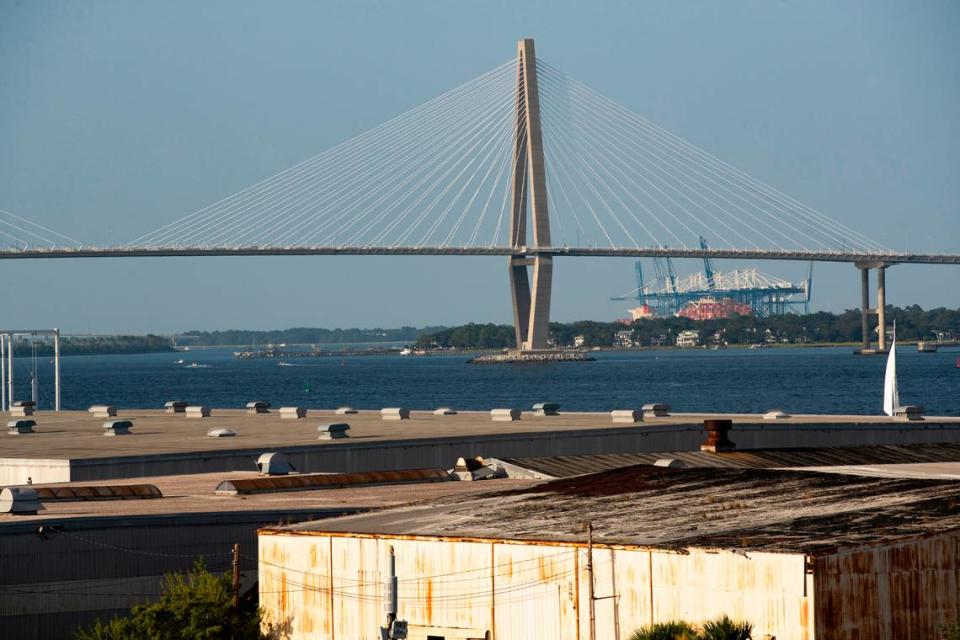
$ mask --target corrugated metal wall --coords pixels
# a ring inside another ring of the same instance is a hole
[[[277,637],[295,639],[374,640],[384,620],[381,568],[392,544],[396,551],[400,618],[417,625],[489,631],[491,640],[589,640],[589,585],[586,570],[586,550],[583,546],[377,537],[351,537],[319,535],[260,534],[260,599]],[[689,553],[620,548],[594,547],[596,634],[597,639],[626,640],[636,628],[654,621],[686,619],[694,622],[725,614],[753,622],[755,638],[770,634],[781,640],[807,640],[811,639],[812,582],[805,572],[805,556],[792,554],[712,552],[692,549]],[[465,631],[463,637],[476,637]]]
[[[944,623],[955,619],[960,612],[960,535],[955,532],[938,536],[906,540],[893,544],[858,548],[815,559],[816,624],[818,637],[840,640],[856,640],[867,638],[882,640],[901,640],[939,638],[938,628]]]

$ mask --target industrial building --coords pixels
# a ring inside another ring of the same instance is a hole
[[[385,622],[384,589],[390,552],[394,553],[398,619],[407,623],[409,640],[557,640],[626,639],[639,626],[682,618],[695,623],[724,614],[753,623],[753,637],[783,640],[926,639],[936,637],[938,626],[956,617],[960,601],[957,567],[960,562],[960,485],[957,481],[868,477],[790,470],[634,466],[471,499],[447,499],[372,513],[260,530],[260,593],[268,627],[280,638],[374,639]]]
[[[877,465],[900,462],[935,464],[960,461],[960,418],[927,416],[911,421],[884,416],[732,415],[737,451],[707,457],[697,450],[704,436],[704,414],[671,413],[662,403],[608,413],[541,412],[505,408],[492,411],[428,411],[283,408],[271,411],[264,402],[251,402],[248,409],[227,409],[171,402],[170,412],[158,409],[118,410],[105,404],[84,412],[37,412],[16,424],[34,423],[5,437],[0,467],[0,486],[35,489],[44,509],[35,515],[21,512],[0,514],[0,623],[11,637],[71,637],[77,625],[114,614],[158,595],[163,572],[187,570],[201,554],[216,571],[226,568],[233,543],[241,543],[244,591],[257,583],[257,528],[449,498],[464,505],[476,495],[528,488],[548,478],[549,460],[587,474],[611,466],[649,464],[663,457],[682,459],[690,466],[731,466],[735,460],[747,466]],[[459,457],[482,456],[511,477],[483,482],[453,482],[448,471]],[[348,437],[325,439],[331,425],[349,422]],[[282,457],[294,469],[291,475],[266,477]],[[119,425],[127,423],[128,434],[109,437]],[[500,600],[500,611],[509,611],[507,600]],[[505,413],[510,421],[494,421]],[[259,464],[262,454],[274,454]]]

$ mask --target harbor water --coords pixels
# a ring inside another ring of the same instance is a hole
[[[567,410],[596,411],[635,407],[648,402],[666,402],[679,412],[761,412],[774,408],[800,413],[880,414],[886,357],[857,357],[849,347],[825,348],[796,348],[598,352],[594,362],[545,364],[470,365],[466,354],[417,356],[379,355],[288,359],[282,367],[276,359],[238,360],[231,350],[200,349],[184,353],[65,357],[62,364],[64,409],[85,409],[91,405],[107,403],[123,408],[160,408],[166,400],[181,400],[216,407],[242,407],[248,400],[263,399],[274,404],[326,408],[347,405],[370,410],[392,405],[426,410],[441,406],[482,410],[498,407],[529,408],[534,402],[555,401]],[[929,414],[960,415],[960,350],[946,349],[930,355],[910,346],[898,348],[898,372],[901,403],[923,405]],[[52,363],[46,358],[37,362],[41,409],[52,405]],[[31,361],[25,358],[16,361],[16,399],[28,398]]]

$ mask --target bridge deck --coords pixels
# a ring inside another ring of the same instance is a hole
[[[788,251],[754,249],[627,248],[517,247],[373,246],[348,246],[238,247],[222,246],[218,247],[170,247],[148,248],[144,247],[19,249],[0,250],[0,259],[135,258],[153,257],[244,256],[371,255],[494,256],[514,256],[625,257],[629,258],[654,257],[805,261],[877,264],[960,264],[960,254],[858,253],[854,252]]]

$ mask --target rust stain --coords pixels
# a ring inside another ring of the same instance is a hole
[[[800,605],[800,616],[801,637],[805,639],[810,638],[809,615],[809,598],[802,598]]]
[[[432,579],[427,578],[426,583],[425,610],[426,620],[428,624],[432,624],[432,607],[433,585]]]
[[[316,568],[318,564],[317,551],[316,545],[311,545],[309,553],[309,560],[311,568]]]
[[[282,571],[281,576],[281,595],[280,604],[281,614],[281,618],[286,618],[288,592],[287,591],[287,580],[286,573]]]

